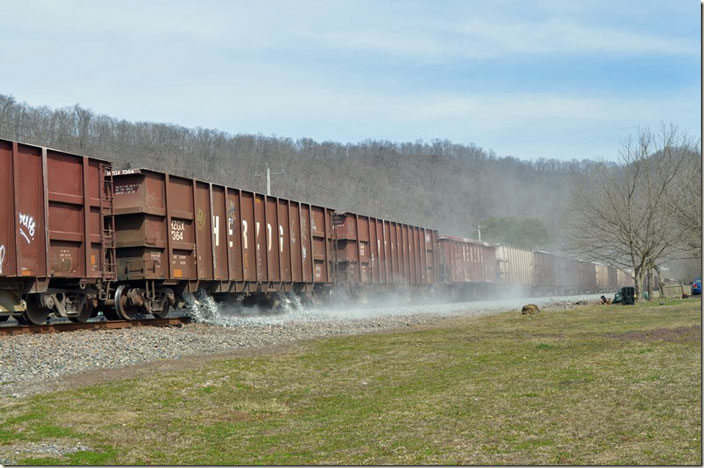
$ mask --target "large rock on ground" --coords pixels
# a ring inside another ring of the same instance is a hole
[[[522,307],[522,314],[526,315],[527,314],[532,315],[540,312],[540,310],[538,306],[534,304],[527,304]]]

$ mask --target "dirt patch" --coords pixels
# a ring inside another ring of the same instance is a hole
[[[701,341],[701,326],[695,325],[696,326],[671,328],[660,328],[652,330],[642,331],[632,331],[615,334],[609,334],[608,337],[625,341],[654,341],[677,342],[694,342]]]

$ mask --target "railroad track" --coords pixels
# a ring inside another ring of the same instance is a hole
[[[111,329],[132,328],[148,326],[157,327],[179,327],[191,321],[189,317],[183,317],[172,318],[133,320],[106,321],[79,323],[62,323],[42,325],[25,325],[0,327],[0,335],[42,334],[63,332],[81,330],[96,330]]]

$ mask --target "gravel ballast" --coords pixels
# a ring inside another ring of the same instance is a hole
[[[64,333],[0,336],[0,386],[3,398],[10,397],[18,398],[47,391],[48,384],[65,376],[100,369],[112,369],[166,359],[179,359],[190,356],[225,353],[244,348],[258,348],[318,337],[366,333],[431,323],[447,317],[485,315],[510,310],[520,310],[522,305],[529,302],[544,306],[567,307],[579,300],[594,300],[599,296],[571,296],[558,298],[527,298],[511,300],[454,304],[434,304],[345,308],[306,308],[291,306],[283,313],[272,315],[234,313],[225,306],[218,306],[203,297],[193,306],[195,322],[177,328],[145,327],[111,330],[84,330]]]

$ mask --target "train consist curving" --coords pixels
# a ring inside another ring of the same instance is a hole
[[[616,268],[546,253],[440,235],[438,231],[266,195],[146,169],[112,170],[110,162],[12,141],[0,140],[0,281],[0,322],[13,315],[22,323],[42,324],[52,315],[83,322],[101,312],[109,319],[136,319],[148,314],[164,318],[172,308],[183,306],[183,294],[203,288],[217,297],[227,297],[248,304],[278,302],[282,297],[294,295],[306,301],[325,300],[333,296],[355,297],[391,292],[409,297],[437,295],[458,300],[493,296],[509,290],[527,294],[557,294],[611,291],[632,283],[631,277]]]

